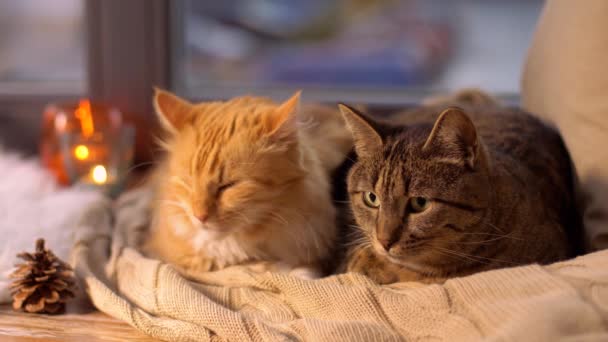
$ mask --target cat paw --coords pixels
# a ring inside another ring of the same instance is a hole
[[[295,277],[306,280],[312,280],[321,278],[323,276],[322,275],[320,271],[312,267],[297,267],[293,269],[288,273],[288,274]]]
[[[317,269],[313,267],[309,266],[303,266],[295,267],[286,263],[282,262],[255,262],[246,265],[248,269],[252,271],[257,273],[272,272],[284,274],[302,279],[309,280],[318,279],[322,277],[322,273]]]

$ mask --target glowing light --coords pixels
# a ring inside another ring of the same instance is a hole
[[[90,153],[88,147],[84,145],[77,145],[74,149],[74,156],[79,160],[84,160],[88,158]]]
[[[93,134],[94,130],[94,125],[91,107],[90,101],[86,100],[80,100],[78,107],[75,111],[75,115],[80,121],[82,133],[85,137],[89,137]]]
[[[67,124],[67,119],[64,113],[59,113],[56,118],[54,122],[55,124],[55,128],[57,132],[61,132],[65,131]]]
[[[102,165],[95,165],[91,170],[91,177],[93,181],[97,184],[105,184],[107,181],[107,173],[106,168]]]

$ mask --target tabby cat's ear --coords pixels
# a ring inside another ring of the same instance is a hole
[[[193,106],[191,103],[167,91],[155,88],[154,101],[154,106],[162,126],[166,130],[172,133],[175,133],[183,127],[187,121]]]
[[[297,91],[296,93],[277,107],[267,119],[267,132],[270,137],[281,140],[294,140],[297,132],[297,115],[300,104],[301,91]]]
[[[343,104],[339,104],[340,110],[352,134],[355,145],[355,150],[358,156],[365,158],[371,157],[376,153],[381,150],[383,143],[381,136],[378,132],[375,123],[365,115],[353,108]]]
[[[441,113],[436,121],[432,130],[423,147],[423,150],[438,154],[442,160],[455,163],[461,165],[465,165],[473,169],[479,154],[479,143],[476,129],[473,123],[461,108],[451,107],[446,109]]]

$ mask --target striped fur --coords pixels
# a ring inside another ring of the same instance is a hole
[[[441,282],[448,278],[496,268],[533,263],[549,263],[572,255],[577,245],[579,217],[574,204],[573,175],[568,154],[558,133],[528,114],[516,109],[503,107],[483,93],[473,94],[469,91],[450,97],[432,100],[429,105],[415,108],[395,117],[392,123],[379,123],[347,107],[341,108],[354,134],[358,160],[351,169],[347,180],[356,236],[342,270],[364,273],[381,283],[404,281]],[[362,194],[369,191],[374,192],[381,201],[377,208],[366,205]],[[423,197],[431,203],[421,211],[413,210],[414,197]]]

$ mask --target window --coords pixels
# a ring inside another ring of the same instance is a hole
[[[86,93],[87,85],[85,57],[86,53],[84,12],[85,2],[81,0],[62,0],[52,1],[21,0],[17,1],[0,1],[0,144],[7,148],[19,150],[26,153],[34,153],[37,149],[42,110],[47,103],[79,97]]]
[[[46,84],[56,89],[61,88],[67,91],[84,93],[85,87],[85,72],[84,15],[84,2],[80,0],[63,0],[51,1],[22,0],[18,1],[0,1],[0,56],[0,89],[25,89]]]
[[[87,96],[95,101],[107,102],[131,114],[139,123],[138,146],[146,146],[149,123],[154,122],[151,101],[153,85],[167,88],[194,100],[226,98],[247,93],[283,98],[296,89],[303,89],[307,101],[340,101],[390,105],[416,102],[430,92],[450,90],[464,86],[477,86],[502,95],[517,95],[521,67],[543,0],[225,0],[221,1],[185,0],[62,0],[52,1],[0,1],[0,141],[27,141],[28,150],[35,152],[42,109],[46,103]]]
[[[517,94],[519,86],[519,77],[526,50],[542,5],[542,1],[458,0],[363,1],[353,0],[267,0],[253,1],[241,0],[207,1],[184,0],[174,3],[173,67],[172,78],[175,89],[182,94],[199,98],[228,97],[250,92],[281,96],[294,89],[303,88],[308,99],[329,100],[362,99],[367,102],[402,102],[411,94],[448,90],[466,86],[477,86],[501,94]]]

